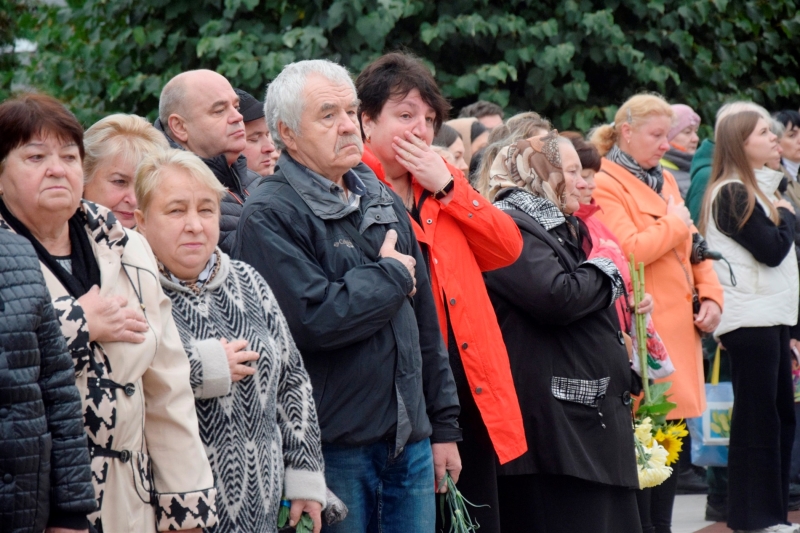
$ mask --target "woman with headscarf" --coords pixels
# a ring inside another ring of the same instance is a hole
[[[634,489],[639,488],[630,410],[632,377],[625,345],[613,305],[623,292],[621,275],[611,259],[601,257],[586,259],[592,248],[586,228],[573,215],[579,208],[580,190],[587,186],[581,176],[581,162],[572,144],[554,131],[506,146],[496,158],[491,173],[491,194],[496,205],[510,215],[523,234],[523,252],[515,264],[485,274],[487,287],[500,323],[520,401],[529,449],[523,456],[499,468],[501,526],[504,532],[592,531],[602,533],[641,532]]]
[[[701,120],[698,114],[690,107],[684,104],[675,104],[671,106],[675,116],[675,120],[667,135],[670,147],[661,160],[661,165],[670,170],[678,185],[681,197],[685,197],[691,183],[690,170],[692,160],[699,143],[699,138],[697,133]]]

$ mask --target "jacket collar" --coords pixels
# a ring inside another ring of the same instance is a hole
[[[601,164],[601,171],[616,181],[628,192],[642,212],[657,217],[663,217],[666,213],[666,203],[663,198],[650,187],[620,165],[616,164],[604,157]]]
[[[603,211],[600,207],[592,197],[591,204],[581,204],[579,209],[574,213],[575,216],[583,220],[587,220],[599,211]]]
[[[212,171],[223,186],[243,196],[243,190],[245,181],[245,177],[248,171],[246,157],[241,154],[232,165],[228,165],[225,153],[212,158],[200,158]],[[154,123],[154,127],[164,135],[168,142],[171,148],[186,151],[184,147],[171,138],[161,122],[159,118]]]
[[[315,173],[292,158],[285,150],[281,155],[278,168],[275,175],[282,175],[289,184],[317,217],[326,220],[342,219],[360,208],[354,205],[347,205],[321,181]],[[347,178],[350,182],[363,186],[362,203],[367,204],[392,205],[393,201],[391,194],[376,177],[369,167],[362,162],[347,172],[353,174]]]
[[[782,172],[773,170],[766,167],[754,170],[756,180],[762,192],[770,198],[775,192],[784,176]]]

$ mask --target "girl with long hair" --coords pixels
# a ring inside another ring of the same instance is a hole
[[[778,142],[762,115],[753,111],[744,111],[725,118],[718,125],[712,172],[701,215],[701,225],[710,247],[722,253],[731,264],[735,279],[721,265],[715,265],[724,291],[726,310],[713,334],[730,354],[735,401],[732,418],[728,466],[729,472],[728,527],[740,532],[799,532],[797,525],[787,525],[790,459],[795,427],[793,400],[791,348],[795,343],[791,328],[798,320],[798,268],[794,250],[795,214],[790,203],[775,194],[783,174],[764,166],[778,154]]]

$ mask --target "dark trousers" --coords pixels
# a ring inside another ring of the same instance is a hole
[[[599,484],[569,476],[541,474],[499,476],[499,483],[501,526],[504,533],[641,533],[635,490],[626,488]]]
[[[671,525],[673,509],[677,486],[678,474],[678,463],[674,463],[672,475],[660,485],[650,488],[637,491],[637,502],[643,533],[671,533]],[[681,454],[689,453],[689,450],[683,450]]]
[[[789,329],[786,325],[760,328],[741,328],[721,336],[721,341],[731,357],[732,383],[735,398],[732,417],[728,467],[729,483],[728,512],[728,526],[732,529],[757,529],[787,522],[787,516],[790,461],[795,429]]]
[[[457,444],[462,464],[462,470],[457,486],[462,495],[470,502],[478,507],[468,507],[470,517],[479,524],[481,533],[500,533],[499,504],[497,478],[497,456],[482,417],[472,395],[454,337],[449,341],[450,362],[456,384],[461,410],[458,420],[462,430],[462,441]],[[446,524],[437,511],[437,531],[450,531],[449,519]]]

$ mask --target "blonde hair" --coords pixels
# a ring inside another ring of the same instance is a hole
[[[489,143],[484,150],[476,181],[476,188],[481,195],[492,201],[494,196],[490,191],[490,171],[495,159],[502,149],[519,141],[549,132],[552,128],[550,122],[535,112],[530,111],[520,113],[512,117],[503,125],[493,129],[489,137]]]
[[[98,169],[101,165],[114,157],[121,155],[126,163],[135,168],[145,156],[154,152],[168,149],[169,145],[164,135],[155,128],[143,118],[136,115],[120,114],[112,114],[102,119],[90,127],[86,132],[84,138],[84,143],[86,155],[83,160],[84,178],[85,185],[91,182]]]
[[[621,124],[627,123],[634,127],[654,116],[667,116],[674,120],[675,116],[673,109],[663,97],[654,93],[642,93],[629,98],[618,110],[613,124],[608,124],[597,127],[590,134],[590,142],[595,145],[601,156],[605,156],[618,141],[619,137],[619,128]]]
[[[152,197],[165,177],[165,169],[171,169],[183,170],[196,181],[199,186],[208,188],[215,192],[219,201],[225,195],[226,189],[202,160],[194,154],[185,150],[170,149],[153,154],[145,159],[137,168],[135,178],[135,192],[138,208],[142,213],[146,213],[152,200]]]

